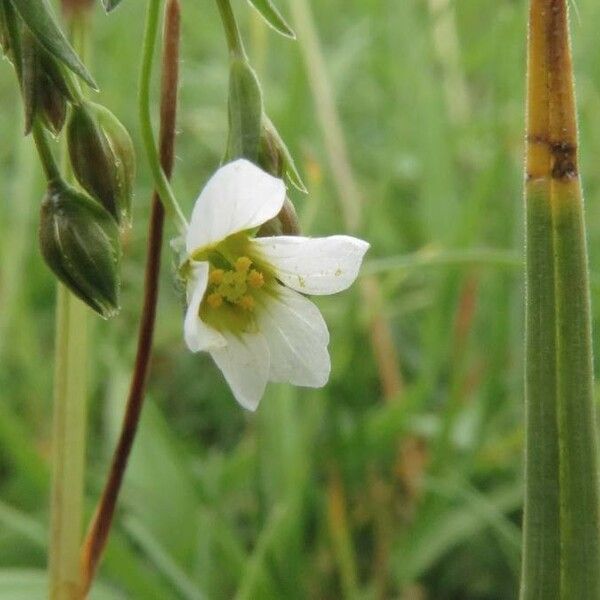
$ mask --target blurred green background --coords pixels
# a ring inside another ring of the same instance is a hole
[[[518,587],[522,477],[522,130],[527,6],[525,0],[330,0],[279,0],[279,6],[299,36],[296,43],[275,35],[242,0],[234,0],[250,56],[263,84],[267,110],[294,154],[311,194],[292,194],[305,232],[314,236],[351,230],[373,244],[361,278],[351,291],[317,301],[331,327],[333,371],[328,387],[314,391],[272,384],[256,415],[239,409],[210,357],[188,353],[182,341],[183,305],[171,278],[171,257],[166,244],[155,351],[143,421],[126,480],[116,526],[93,598],[179,600],[246,598],[498,600],[514,598]],[[36,250],[37,213],[42,191],[41,174],[29,140],[22,140],[22,115],[12,71],[5,62],[0,70],[0,245],[0,599],[33,600],[44,597],[49,485],[54,298],[54,282]],[[125,245],[123,311],[113,322],[93,321],[93,357],[90,374],[87,492],[90,512],[100,490],[118,429],[132,363],[141,298],[145,240],[151,183],[142,155],[136,113],[136,92],[145,2],[127,0],[108,18],[97,8],[94,20],[92,69],[102,89],[99,99],[129,127],[140,154],[134,227]],[[226,133],[227,52],[213,1],[183,1],[182,79],[175,189],[187,211],[223,153]],[[595,0],[578,0],[572,15],[595,315],[600,307],[600,170],[600,64],[596,45],[600,6]]]

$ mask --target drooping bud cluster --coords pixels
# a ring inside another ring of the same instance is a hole
[[[59,133],[65,121],[68,103],[74,102],[77,83],[72,80],[73,73],[90,86],[96,88],[95,82],[66,39],[55,20],[45,0],[5,0],[0,5],[2,40],[3,51],[12,63],[15,69],[23,97],[25,117],[25,132],[29,134],[37,118],[51,131],[55,134]]]
[[[48,190],[42,203],[39,233],[41,251],[48,265],[59,279],[92,308],[105,318],[118,312],[120,242],[119,229],[127,226],[130,220],[135,164],[133,145],[127,131],[112,113],[103,107],[86,100],[78,79],[97,90],[95,82],[61,31],[47,0],[1,0],[0,5],[0,42],[2,50],[14,67],[23,98],[26,134],[33,131],[48,181]],[[54,159],[44,129],[58,136],[67,122],[67,148],[73,172],[82,192],[64,183]],[[66,14],[90,10],[92,0],[62,0]],[[107,10],[115,7],[119,2],[106,0],[103,4]]]
[[[40,249],[47,263],[57,277],[74,293],[93,309],[105,318],[112,316],[119,310],[119,276],[120,248],[118,227],[110,214],[98,203],[82,193],[62,182],[54,182],[49,185],[41,207],[39,235]]]

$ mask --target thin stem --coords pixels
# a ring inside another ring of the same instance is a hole
[[[228,48],[232,56],[243,59],[246,59],[246,55],[242,39],[240,33],[238,25],[229,0],[216,0],[226,36]]]
[[[144,303],[139,328],[136,360],[120,435],[104,490],[82,548],[81,563],[83,589],[86,594],[91,585],[109,535],[118,497],[142,410],[151,354],[159,286],[159,278],[164,217],[164,210],[156,191],[153,196],[148,238],[148,256],[145,273]],[[166,8],[161,101],[160,160],[165,173],[170,177],[173,167],[177,101],[180,24],[180,0],[169,0]]]
[[[47,182],[57,182],[62,179],[59,168],[52,152],[47,135],[42,125],[37,118],[33,126],[32,131],[36,147]]]
[[[88,308],[59,282],[57,289],[55,373],[53,409],[54,413],[53,437],[54,443],[49,560],[49,588],[51,600],[78,600],[82,597],[80,592],[79,551],[83,527],[87,389],[88,349]],[[49,147],[46,134],[38,120],[34,125],[33,133],[49,182],[61,177]],[[79,38],[75,46],[76,50],[82,51],[86,41]],[[65,151],[65,171],[70,173]]]
[[[152,128],[150,105],[150,85],[155,47],[159,21],[160,0],[149,0],[144,37],[142,63],[139,88],[139,116],[142,136],[146,151],[156,190],[168,215],[175,218],[177,226],[182,235],[187,231],[187,221],[175,197],[161,165]]]
[[[87,367],[87,308],[59,283],[57,294],[57,305],[53,433],[53,465],[49,561],[49,587],[51,600],[75,600],[79,599],[79,550],[83,517],[83,506],[85,451]]]

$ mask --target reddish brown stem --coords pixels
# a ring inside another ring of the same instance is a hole
[[[139,329],[136,359],[120,435],[106,483],[82,548],[81,561],[82,588],[85,596],[90,588],[109,535],[119,493],[139,422],[144,399],[154,332],[158,293],[164,218],[164,210],[158,195],[154,192],[148,238],[148,255],[145,272],[145,285],[144,302]],[[160,160],[166,175],[170,178],[173,168],[178,79],[180,24],[180,0],[169,0],[166,9],[165,19],[160,119]]]

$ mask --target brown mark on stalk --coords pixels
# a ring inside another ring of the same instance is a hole
[[[527,142],[530,146],[535,145],[539,145],[546,146],[550,155],[550,174],[553,180],[566,180],[578,177],[577,156],[577,146],[564,140],[560,141],[551,141],[546,136],[540,135],[527,135]],[[528,176],[528,179],[532,178]]]
[[[564,183],[578,178],[577,130],[571,56],[566,2],[562,0],[532,0],[531,8],[530,55],[530,85],[531,91],[528,109],[528,127],[527,180],[542,178],[550,178],[555,181]]]
[[[148,241],[148,255],[145,272],[144,302],[139,329],[136,359],[120,435],[104,490],[84,542],[81,553],[81,579],[84,599],[90,588],[109,535],[118,497],[128,460],[133,444],[142,409],[151,353],[158,295],[158,286],[164,218],[164,210],[156,191],[153,196]],[[164,32],[163,67],[161,87],[160,130],[160,161],[166,175],[170,177],[173,168],[178,79],[180,24],[180,0],[169,0],[166,8]]]

